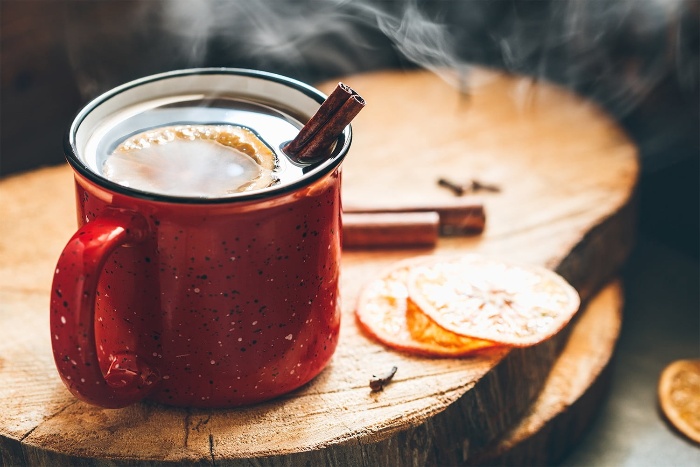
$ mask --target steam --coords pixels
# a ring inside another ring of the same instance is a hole
[[[446,23],[436,22],[425,13],[420,10],[415,2],[408,2],[401,17],[377,14],[376,18],[379,29],[390,38],[398,50],[409,60],[425,68],[439,73],[447,69],[458,69],[462,65],[456,53],[455,44],[455,38],[449,33]]]
[[[697,0],[431,0],[171,0],[127,3],[135,8],[125,22],[113,21],[112,28],[96,24],[92,33],[73,33],[72,58],[87,91],[110,87],[119,82],[155,71],[196,66],[227,66],[256,68],[278,72],[312,82],[371,69],[414,66],[429,69],[458,88],[469,82],[469,70],[476,65],[499,67],[516,74],[558,82],[599,102],[618,118],[628,115],[663,80],[674,79],[681,89],[697,92],[698,80],[697,20],[699,7]],[[119,39],[127,37],[124,43],[136,57],[116,71],[104,72],[105,62],[91,68],[89,49],[95,38],[111,32]],[[130,39],[135,36],[148,41],[147,53]]]
[[[373,56],[387,56],[386,47],[404,61],[434,71],[455,86],[461,85],[460,76],[474,64],[500,66],[512,72],[556,81],[598,100],[617,116],[628,114],[667,74],[674,73],[684,86],[697,86],[697,51],[689,50],[682,19],[695,14],[693,0],[558,0],[533,2],[505,0],[482,1],[478,0],[429,1],[409,0],[368,1],[318,0],[296,1],[267,0],[252,2],[244,0],[178,0],[165,3],[163,22],[180,34],[187,63],[195,66],[216,58],[203,53],[207,43],[217,42],[225,55],[260,68],[276,68],[303,75],[306,69],[324,75],[343,74],[380,66]]]

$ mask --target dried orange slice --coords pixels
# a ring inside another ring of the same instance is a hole
[[[497,346],[495,343],[457,335],[446,330],[437,325],[418,308],[407,300],[408,296],[406,280],[412,268],[420,264],[427,257],[419,257],[399,262],[377,278],[367,283],[361,292],[356,310],[357,321],[364,330],[380,342],[392,348],[410,353],[431,356],[455,357],[468,355],[480,350]]]
[[[476,255],[466,255],[452,258],[436,258],[412,268],[407,280],[409,299],[438,325],[453,333],[473,338],[497,342],[505,345],[522,347],[536,344],[555,334],[567,324],[579,308],[580,299],[576,290],[557,274],[544,268],[516,265]]]
[[[700,443],[700,360],[679,360],[672,363],[664,369],[661,375],[658,388],[658,396],[663,413],[675,428],[696,443]]]

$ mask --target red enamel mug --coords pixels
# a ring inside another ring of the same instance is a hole
[[[314,113],[326,96],[310,86],[279,75],[243,69],[193,69],[160,74],[125,84],[95,99],[79,113],[69,130],[65,143],[66,156],[75,176],[78,228],[57,261],[51,293],[50,326],[55,363],[65,385],[77,398],[105,408],[119,408],[147,399],[168,405],[202,407],[230,407],[257,403],[285,394],[310,381],[328,364],[337,345],[340,325],[339,270],[341,250],[340,166],[351,144],[351,128],[344,129],[330,158],[303,168],[297,179],[255,191],[214,198],[189,197],[147,192],[108,180],[101,172],[104,159],[116,142],[144,128],[184,122],[201,124],[236,123],[236,106],[240,103],[280,115],[298,128]]]

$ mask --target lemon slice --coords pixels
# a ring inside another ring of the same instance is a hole
[[[424,313],[441,327],[458,335],[520,347],[534,345],[554,335],[567,324],[579,308],[580,299],[575,289],[557,274],[544,268],[516,265],[476,255],[467,255],[451,258],[436,258],[411,268],[407,281],[409,299]]]
[[[663,371],[660,378],[658,389],[659,402],[663,412],[674,427],[696,443],[700,443],[700,360],[678,360],[667,366]]]
[[[377,278],[367,283],[361,291],[356,309],[356,317],[359,324],[365,332],[380,342],[394,349],[420,355],[431,356],[455,357],[468,355],[483,349],[497,347],[496,343],[456,335],[438,326],[417,307],[407,300],[408,294],[406,280],[412,268],[422,263],[428,257],[420,257],[406,260],[397,263]]]

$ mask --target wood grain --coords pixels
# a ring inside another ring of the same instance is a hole
[[[75,401],[63,387],[53,367],[48,334],[48,293],[56,258],[75,226],[71,173],[67,167],[44,169],[0,181],[0,360],[0,398],[4,403],[0,425],[0,449],[5,463],[57,463],[126,464],[178,462],[225,465],[286,465],[310,462],[315,465],[461,464],[499,439],[522,418],[540,392],[571,328],[539,346],[460,359],[428,359],[392,352],[362,335],[353,320],[354,300],[365,281],[393,262],[411,255],[477,252],[557,269],[587,299],[621,267],[632,245],[634,230],[634,194],[638,173],[636,150],[621,130],[599,109],[553,86],[479,69],[473,73],[469,100],[436,76],[424,71],[371,73],[342,79],[366,98],[368,106],[354,121],[354,145],[344,167],[344,202],[366,205],[378,200],[399,200],[414,204],[451,199],[453,195],[436,184],[441,175],[498,184],[502,192],[483,195],[488,221],[482,236],[441,238],[435,249],[354,251],[344,253],[342,276],[343,320],[340,345],[329,367],[310,384],[280,400],[243,409],[214,411],[174,409],[148,403],[118,410],[103,410]],[[369,392],[369,377],[396,365],[399,369],[391,384],[379,393]],[[321,87],[328,91],[336,82]]]

